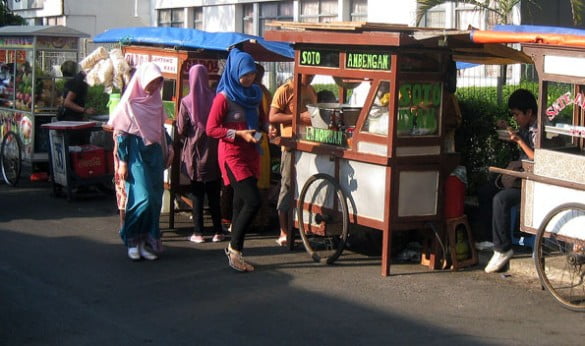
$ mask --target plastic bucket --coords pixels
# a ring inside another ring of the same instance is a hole
[[[445,204],[444,213],[446,218],[453,218],[461,216],[464,214],[465,192],[465,183],[461,181],[458,177],[454,175],[450,175],[446,180],[445,187]]]
[[[109,108],[109,114],[112,114],[114,110],[120,101],[120,94],[118,93],[111,93],[107,105]]]

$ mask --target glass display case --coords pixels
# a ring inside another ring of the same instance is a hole
[[[60,26],[47,27],[43,26],[8,26],[0,28],[0,121],[2,134],[12,131],[19,135],[22,145],[22,158],[34,163],[47,162],[49,146],[48,139],[48,131],[40,126],[50,122],[61,102],[64,81],[59,68],[62,63],[68,60],[77,62],[79,58],[79,38],[89,36],[76,30]]]

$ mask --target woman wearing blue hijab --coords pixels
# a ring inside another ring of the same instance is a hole
[[[268,127],[268,121],[260,117],[258,109],[262,98],[262,91],[254,82],[256,71],[256,66],[254,60],[249,54],[235,48],[230,51],[209,115],[206,127],[207,136],[219,139],[218,158],[224,184],[232,186],[234,192],[231,240],[229,246],[225,250],[230,266],[237,271],[250,272],[254,270],[253,266],[245,262],[242,255],[245,235],[261,205],[261,199],[257,184],[260,168],[260,158],[258,146],[259,139],[254,138],[256,131],[262,130],[266,131]]]

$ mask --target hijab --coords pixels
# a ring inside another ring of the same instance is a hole
[[[145,90],[149,83],[159,78],[162,78],[162,74],[158,66],[150,61],[139,66],[128,85],[118,105],[114,110],[109,122],[115,131],[120,131],[141,137],[146,145],[154,143],[161,143],[163,127],[166,116],[164,112],[161,94],[159,88],[149,94]]]
[[[215,93],[209,86],[209,80],[208,71],[206,67],[200,64],[196,64],[189,69],[189,79],[190,89],[188,94],[181,101],[188,111],[190,118],[191,124],[198,128],[205,130],[207,119]]]
[[[223,92],[227,95],[228,99],[236,103],[244,108],[248,129],[258,130],[258,107],[262,99],[262,92],[258,85],[253,84],[249,87],[242,86],[239,78],[251,72],[256,72],[256,66],[253,58],[247,53],[242,51],[237,48],[233,48],[229,53],[224,70],[217,88],[217,92]]]

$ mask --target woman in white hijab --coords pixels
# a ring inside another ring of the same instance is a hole
[[[148,260],[154,260],[158,258],[154,253],[162,250],[159,222],[163,190],[163,173],[165,166],[163,151],[165,151],[169,140],[163,127],[166,116],[163,109],[161,94],[163,79],[160,69],[154,63],[146,63],[139,66],[128,86],[118,105],[115,109],[109,122],[113,128],[116,135],[117,152],[119,163],[116,174],[125,181],[125,185],[127,198],[124,222],[120,230],[120,235],[128,249],[128,256],[133,260],[144,258]]]

